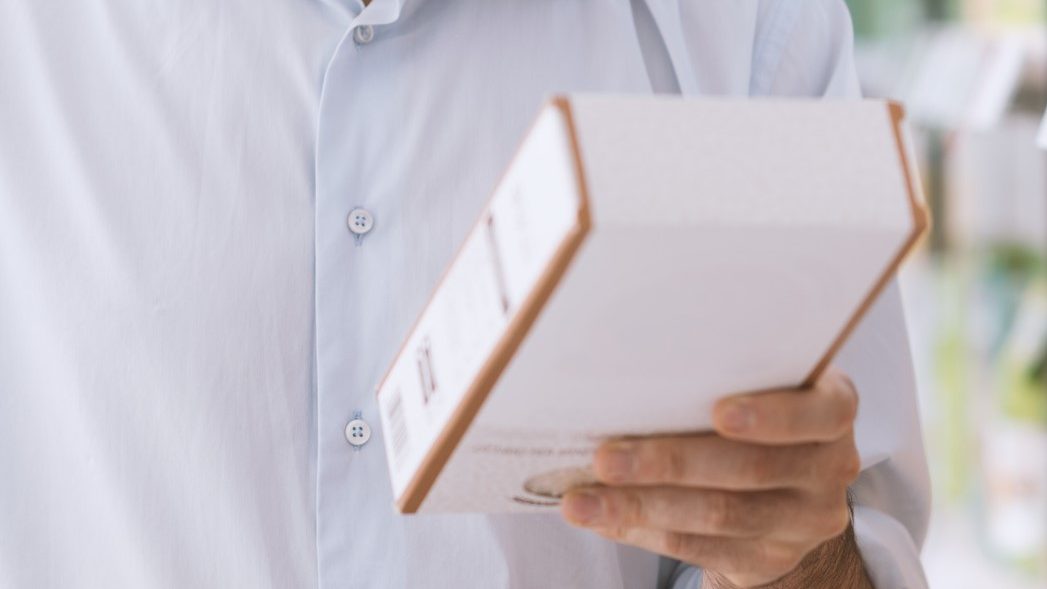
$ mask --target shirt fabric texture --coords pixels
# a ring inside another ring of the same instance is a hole
[[[690,96],[858,96],[849,16],[841,0],[376,0],[370,5],[338,0],[84,0],[5,0],[0,9],[0,587],[587,588],[694,587],[701,572],[567,526],[558,516],[461,515],[401,517],[393,512],[374,388],[454,251],[467,233],[543,100],[554,92],[679,93]],[[899,289],[891,285],[836,360],[853,378],[862,397],[856,432],[864,470],[854,487],[856,531],[864,559],[878,588],[926,587],[918,557],[928,518],[928,483]],[[343,428],[358,412],[375,433],[359,450],[347,444]],[[346,215],[357,206],[373,214],[374,228],[360,237],[347,230]],[[366,25],[374,39],[352,33]]]

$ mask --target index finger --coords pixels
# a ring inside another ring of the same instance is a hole
[[[730,397],[719,401],[714,408],[713,421],[716,432],[725,438],[755,443],[776,445],[834,441],[846,435],[851,429],[857,413],[858,396],[853,384],[847,376],[839,371],[830,369],[824,373],[811,389],[773,391]]]

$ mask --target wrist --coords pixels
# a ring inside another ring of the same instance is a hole
[[[808,554],[797,568],[782,578],[770,583],[753,588],[737,587],[724,576],[714,571],[704,571],[701,589],[874,589],[865,569],[854,535],[853,527],[849,526],[844,533],[823,543]]]

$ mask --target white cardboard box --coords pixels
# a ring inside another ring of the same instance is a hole
[[[898,105],[878,101],[750,101],[585,95],[555,98],[543,108],[478,221],[447,270],[377,390],[396,505],[403,512],[488,512],[549,510],[567,487],[591,481],[589,466],[593,447],[606,438],[709,429],[711,404],[727,394],[810,383],[825,366],[929,224]]]

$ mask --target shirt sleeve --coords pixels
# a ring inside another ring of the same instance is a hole
[[[925,536],[930,512],[930,486],[919,421],[915,381],[899,286],[894,281],[873,306],[837,358],[836,364],[850,375],[859,391],[860,403],[856,427],[856,438],[862,461],[863,471],[851,490],[854,501],[854,525],[857,541],[870,576],[878,589],[921,589],[927,587],[919,555]]]
[[[870,309],[836,359],[836,365],[848,373],[859,391],[860,406],[855,433],[864,471],[851,489],[854,504],[854,528],[859,548],[868,573],[877,589],[925,589],[927,584],[919,557],[930,514],[930,485],[919,420],[915,380],[900,291],[893,281]],[[853,29],[848,9],[842,0],[766,0],[760,4],[760,22],[754,50],[751,90],[754,95],[846,97],[859,97],[861,93],[853,55]],[[668,587],[693,589],[701,585],[701,570],[680,565],[669,579]]]
[[[854,504],[854,527],[859,548],[872,581],[878,589],[918,589],[928,587],[918,555],[926,534],[930,511],[930,484],[920,425],[915,377],[900,290],[894,280],[870,309],[836,359],[835,364],[849,374],[859,391],[860,406],[856,424],[856,437],[864,471],[851,489]],[[754,92],[776,95],[854,98],[862,95],[853,57],[853,28],[848,9],[842,0],[811,0],[803,2],[779,1],[778,29],[769,31],[769,39],[780,39],[778,48],[769,40],[768,53],[756,58],[765,71],[754,70]],[[757,88],[756,81],[766,84],[765,88]]]

